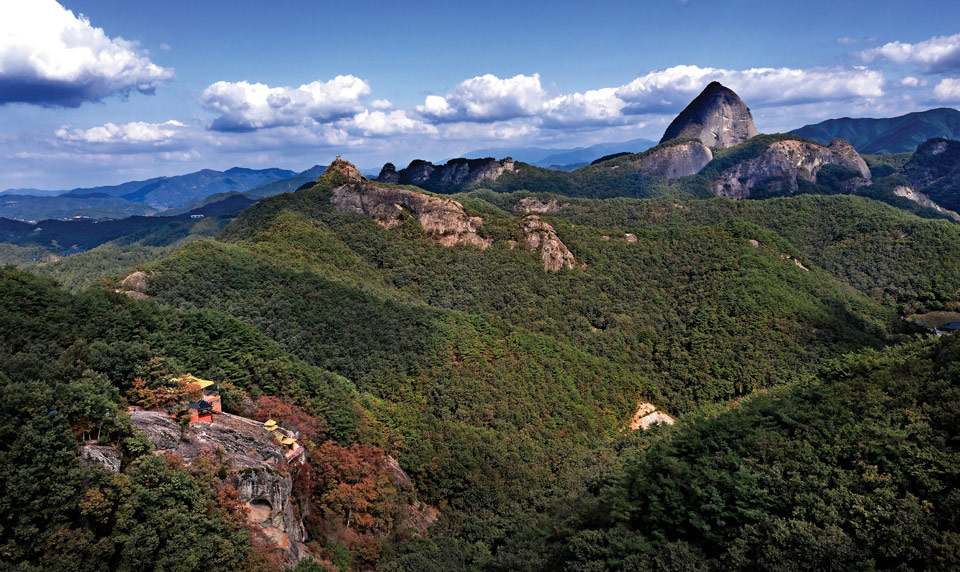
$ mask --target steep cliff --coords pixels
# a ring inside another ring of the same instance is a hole
[[[852,181],[851,186],[871,179],[869,168],[848,142],[836,139],[827,147],[814,142],[791,139],[774,141],[753,152],[753,156],[737,162],[723,169],[710,183],[710,190],[715,195],[741,199],[750,197],[759,188],[766,187],[765,192],[772,194],[790,194],[799,191],[799,181],[815,183],[819,172],[824,165],[832,164],[859,172],[859,181]],[[776,188],[773,193],[769,188]]]
[[[491,241],[478,235],[477,231],[482,225],[483,221],[481,217],[472,217],[466,214],[461,204],[455,201],[403,189],[368,183],[343,185],[333,190],[331,201],[338,211],[345,213],[365,214],[371,216],[380,224],[388,228],[398,224],[404,211],[414,215],[426,233],[445,246],[451,246],[455,244],[472,244],[484,249],[490,245]]]
[[[673,179],[696,174],[713,159],[713,154],[709,147],[698,141],[693,140],[673,145],[663,146],[647,152],[640,157],[640,172],[646,175],[662,176]]]
[[[214,423],[198,423],[190,426],[185,440],[181,439],[180,425],[165,412],[147,411],[133,411],[131,417],[133,426],[144,431],[155,446],[158,453],[176,453],[188,464],[205,450],[219,450],[229,459],[232,468],[226,480],[240,492],[240,499],[247,504],[249,520],[260,528],[283,551],[288,562],[294,564],[308,553],[304,543],[306,534],[302,523],[295,513],[292,496],[292,481],[282,451],[262,424],[248,419],[227,414],[217,415]]]
[[[523,219],[522,231],[528,248],[532,251],[540,252],[546,271],[557,271],[564,267],[573,269],[577,263],[574,256],[560,239],[552,226],[545,222],[535,215],[529,215]]]
[[[660,143],[677,138],[696,138],[709,147],[731,147],[739,144],[758,134],[753,122],[752,116],[748,108],[736,93],[717,82],[712,82],[670,123]]]
[[[919,146],[908,162],[903,166],[902,173],[910,182],[915,189],[923,193],[942,207],[955,211],[960,210],[960,141],[937,138],[928,141]]]
[[[378,182],[419,186],[429,191],[446,193],[458,191],[466,185],[486,179],[495,180],[503,174],[514,170],[514,161],[509,157],[499,161],[492,158],[476,159],[453,159],[440,166],[423,160],[413,160],[407,168],[397,171],[392,163],[385,164],[377,180]]]

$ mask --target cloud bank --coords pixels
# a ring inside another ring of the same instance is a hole
[[[925,73],[936,74],[960,71],[960,33],[955,35],[934,37],[928,40],[913,44],[896,41],[885,44],[879,47],[860,52],[861,58],[868,63],[887,62],[903,65],[908,64],[919,66]]]
[[[38,0],[18,1],[9,0],[0,3],[0,105],[19,102],[46,106],[77,107],[85,102],[98,101],[115,94],[126,94],[132,90],[151,95],[156,88],[174,77],[174,70],[157,66],[132,43],[119,37],[111,38],[81,15],[77,16],[53,0]]]

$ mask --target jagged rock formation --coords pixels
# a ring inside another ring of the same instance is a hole
[[[189,427],[188,441],[181,440],[180,424],[164,412],[148,411],[135,411],[130,415],[133,426],[144,431],[156,448],[157,453],[176,453],[188,464],[205,450],[221,450],[230,459],[232,470],[226,480],[240,491],[240,497],[249,507],[249,519],[283,550],[289,563],[294,566],[308,551],[303,543],[306,535],[302,522],[296,516],[291,495],[292,481],[281,450],[261,424],[248,419],[227,414],[218,414],[214,423],[197,423]]]
[[[337,157],[327,168],[324,172],[324,175],[331,173],[338,172],[345,178],[347,183],[360,183],[366,181],[366,178],[357,170],[355,166],[347,161],[341,159],[338,155]]]
[[[660,143],[677,138],[696,138],[708,147],[731,147],[737,145],[758,134],[753,122],[752,116],[748,108],[736,93],[717,82],[712,82],[678,115],[668,127]]]
[[[696,174],[713,159],[713,154],[709,147],[698,141],[690,141],[679,144],[667,146],[654,150],[641,157],[640,162],[640,171],[646,175],[663,176],[671,179],[675,179],[685,176]]]
[[[376,180],[381,183],[394,184],[400,184],[400,177],[396,170],[394,163],[386,163],[382,168]]]
[[[274,469],[267,466],[257,468],[245,468],[228,475],[227,482],[235,487],[240,493],[240,498],[246,502],[249,509],[248,518],[251,522],[258,525],[266,535],[282,550],[286,552],[290,561],[296,562],[306,554],[306,548],[303,544],[306,534],[302,523],[295,513],[292,498],[292,480],[289,475],[281,475]]]
[[[529,215],[523,219],[522,230],[526,244],[531,251],[539,251],[544,262],[545,271],[557,271],[564,267],[572,269],[577,263],[574,256],[559,238],[553,227],[535,215]]]
[[[736,164],[722,172],[711,184],[711,190],[715,195],[739,199],[748,198],[756,187],[767,184],[779,184],[786,185],[790,193],[798,191],[798,180],[815,183],[818,171],[826,164],[834,164],[860,172],[862,180],[869,180],[871,176],[869,169],[863,160],[847,142],[837,139],[827,147],[811,142],[795,140],[782,140],[771,143],[760,155]]]
[[[419,160],[412,161],[407,168],[397,171],[391,163],[385,164],[377,181],[380,182],[418,186],[434,192],[454,192],[471,183],[476,183],[484,179],[495,180],[503,174],[514,170],[514,161],[509,157],[499,161],[492,158],[476,159],[453,159],[439,166],[427,161]]]
[[[90,445],[85,445],[80,447],[80,458],[82,463],[87,467],[100,466],[109,471],[115,473],[119,473],[121,466],[121,461],[119,453],[115,448],[110,446]]]
[[[405,211],[414,215],[427,234],[445,246],[451,246],[455,244],[471,244],[486,249],[492,241],[476,234],[483,222],[482,217],[472,217],[466,214],[461,204],[455,201],[412,191],[368,183],[343,185],[333,190],[331,201],[339,212],[371,215],[379,224],[389,228],[399,223],[401,216]]]
[[[544,202],[536,197],[523,197],[514,207],[514,211],[526,213],[539,213],[544,214],[555,213],[564,207],[569,206],[569,203],[560,204],[555,198]]]

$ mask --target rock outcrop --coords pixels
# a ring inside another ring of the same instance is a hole
[[[539,251],[546,271],[557,271],[564,267],[573,269],[577,264],[574,256],[569,250],[564,243],[560,240],[553,227],[535,215],[529,215],[523,219],[522,231],[528,248],[532,251]]]
[[[115,291],[121,293],[135,299],[145,299],[149,297],[146,293],[147,289],[147,283],[148,275],[142,271],[137,271],[132,273],[123,279],[120,284],[120,288]]]
[[[835,139],[828,147],[812,142],[796,140],[782,140],[773,142],[758,156],[738,163],[722,172],[711,184],[711,190],[715,195],[741,199],[750,197],[755,188],[762,185],[785,185],[790,194],[799,190],[798,181],[802,180],[815,183],[818,172],[824,165],[833,164],[860,172],[860,179],[869,180],[871,176],[869,169],[863,160],[846,141]],[[852,180],[853,185],[862,181]]]
[[[400,184],[400,177],[393,163],[386,163],[382,168],[376,180],[378,182],[390,184]]]
[[[114,473],[119,473],[121,466],[121,461],[119,453],[114,447],[97,445],[85,445],[80,447],[80,457],[81,461],[85,466],[90,467],[98,466]]]
[[[331,201],[339,212],[363,214],[373,217],[378,223],[388,228],[398,224],[404,212],[414,215],[427,234],[445,246],[451,246],[455,244],[471,244],[485,249],[493,242],[476,234],[483,222],[482,217],[470,217],[464,210],[461,204],[455,201],[412,191],[364,182],[360,183],[343,185],[333,190]]]
[[[514,161],[509,157],[499,161],[492,158],[476,159],[453,159],[440,166],[423,160],[413,160],[407,168],[397,171],[391,163],[385,164],[377,180],[379,182],[419,186],[428,190],[438,192],[454,192],[471,183],[476,183],[484,179],[495,180],[503,174],[514,170]]]
[[[926,195],[908,186],[902,185],[898,185],[892,191],[895,196],[902,197],[917,203],[925,207],[931,208],[941,213],[947,214],[956,219],[957,214],[943,208]]]
[[[717,82],[712,82],[676,117],[666,130],[661,142],[677,138],[696,138],[709,147],[731,147],[737,145],[758,134],[753,122],[752,116],[748,108],[736,93]]]
[[[648,402],[640,402],[636,411],[629,424],[630,430],[646,430],[656,424],[663,424],[672,425],[675,421],[672,417],[663,412],[657,410],[655,406]]]
[[[198,423],[190,426],[187,440],[182,440],[180,425],[165,412],[137,411],[131,413],[131,421],[134,427],[143,430],[155,446],[157,453],[176,453],[188,464],[206,450],[220,449],[231,462],[231,471],[226,480],[240,492],[240,498],[248,505],[250,521],[260,527],[264,533],[282,549],[291,566],[308,553],[304,543],[306,534],[302,523],[295,514],[292,496],[292,482],[282,451],[260,423],[241,417],[225,414],[217,415],[214,423]]]
[[[335,172],[341,174],[348,183],[360,183],[366,181],[366,178],[358,171],[354,165],[338,157],[328,166],[324,172],[324,175]]]
[[[646,175],[661,176],[673,179],[696,174],[713,159],[713,154],[709,147],[698,141],[688,141],[680,144],[666,146],[651,151],[640,158],[640,171]]]
[[[539,213],[544,214],[555,213],[564,207],[569,206],[569,203],[560,204],[555,198],[545,202],[535,197],[531,196],[522,198],[514,208],[515,211],[525,213]]]

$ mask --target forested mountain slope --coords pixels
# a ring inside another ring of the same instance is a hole
[[[869,351],[833,362],[823,369],[818,381],[755,395],[715,416],[696,420],[667,432],[655,445],[627,453],[623,469],[615,473],[595,497],[583,499],[582,511],[558,526],[554,535],[554,568],[571,571],[628,569],[687,570],[950,570],[960,567],[956,544],[960,450],[957,445],[960,383],[956,366],[960,342],[956,337],[923,340],[880,352]]]

